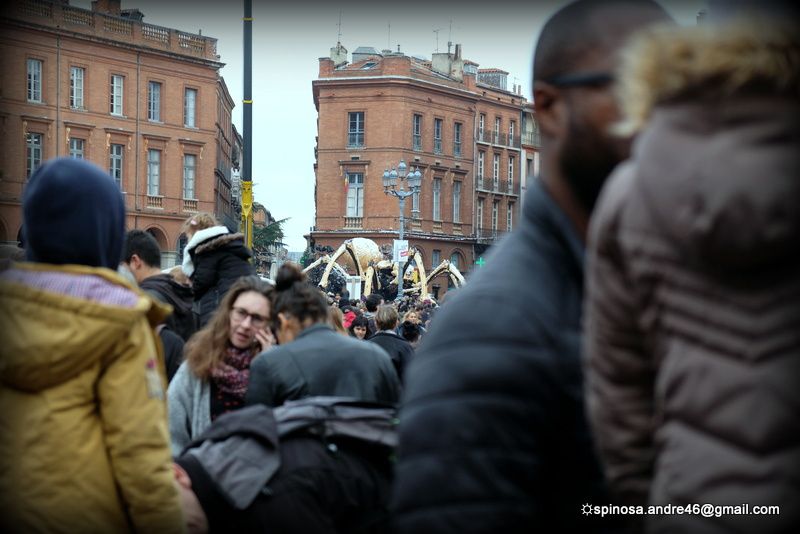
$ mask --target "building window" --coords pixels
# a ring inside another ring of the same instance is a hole
[[[510,146],[516,146],[514,145],[515,125],[515,121],[511,120],[509,123],[509,137],[507,145]]]
[[[109,148],[109,173],[115,180],[118,186],[122,189],[123,161],[123,154],[124,146],[120,144],[111,144]]]
[[[483,227],[484,199],[480,198],[477,204],[476,225],[475,225],[479,232]]]
[[[412,146],[413,150],[422,150],[421,132],[422,120],[422,116],[418,114],[414,114],[412,122]]]
[[[70,138],[69,150],[69,154],[71,158],[78,159],[84,159],[85,155],[84,152],[85,140],[78,138]]]
[[[195,199],[195,180],[196,156],[191,154],[184,154],[183,179],[183,199]]]
[[[460,257],[459,253],[455,252],[454,251],[451,255],[450,260],[450,264],[456,268],[456,269],[460,269],[461,268],[460,263]]]
[[[494,190],[497,190],[499,186],[499,180],[500,158],[500,154],[493,154],[493,186]]]
[[[110,85],[110,113],[114,115],[123,115],[123,99],[124,77],[120,75],[112,75]]]
[[[84,109],[84,87],[85,69],[80,67],[71,67],[70,72],[70,107],[74,109]]]
[[[441,221],[441,184],[442,180],[439,178],[433,179],[433,220],[437,221]]]
[[[442,125],[443,123],[442,119],[434,119],[434,153],[441,154],[442,150]]]
[[[42,161],[43,147],[43,135],[39,133],[28,133],[26,136],[26,177],[29,178],[40,166]]]
[[[460,181],[453,181],[453,222],[456,223],[461,223],[460,214],[461,190],[462,185]]]
[[[498,221],[499,201],[495,200],[492,207],[492,231],[495,232],[497,231]]]
[[[534,152],[533,157],[533,170],[534,176],[539,176],[540,162],[539,152]]]
[[[419,209],[420,194],[418,190],[413,192],[412,197],[412,217],[419,218],[420,207]]]
[[[349,119],[348,142],[348,147],[362,147],[364,144],[364,112],[349,112]]]
[[[513,208],[514,206],[513,204],[509,203],[507,209],[507,219],[506,223],[507,231],[512,231]]]
[[[501,128],[501,118],[497,117],[495,119],[495,125],[493,133],[493,141],[496,145],[497,144],[499,143],[499,139]]]
[[[484,175],[484,169],[485,151],[479,151],[478,158],[477,179],[478,177],[479,182],[482,182]],[[482,188],[483,183],[479,183],[478,186]]]
[[[195,128],[196,126],[195,115],[197,94],[197,90],[187,88],[185,91],[184,114],[184,123],[185,127]]]
[[[437,249],[432,249],[431,262],[432,262],[431,267],[432,269],[437,267],[441,262],[441,250]]]
[[[479,141],[483,141],[484,140],[485,118],[485,114],[480,114],[479,118],[478,133],[478,137]]]
[[[514,174],[515,156],[509,156],[508,159],[507,180],[508,188],[509,193],[514,192],[512,191],[514,180]]]
[[[41,103],[42,99],[42,61],[34,59],[27,59],[27,101],[32,102]]]
[[[462,153],[462,124],[457,121],[454,125],[454,157],[461,157]]]
[[[161,97],[161,83],[149,81],[148,100],[148,120],[157,122],[161,121],[160,113]]]
[[[158,196],[160,191],[160,171],[161,151],[156,149],[149,149],[147,157],[147,196]]]
[[[363,200],[364,190],[363,173],[347,173],[348,190],[347,191],[347,217],[363,217]]]

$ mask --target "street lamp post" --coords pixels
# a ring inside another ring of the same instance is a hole
[[[408,172],[408,166],[402,158],[397,167],[390,170],[386,169],[383,174],[384,194],[395,196],[399,201],[400,214],[399,225],[399,240],[404,240],[404,227],[405,219],[404,215],[405,199],[414,194],[419,192],[421,187],[422,175],[417,167]],[[401,272],[400,257],[393,258],[397,264],[398,277],[397,282],[398,286],[396,300],[398,304],[402,297],[403,291],[403,273]],[[409,189],[405,190],[403,187],[403,181],[407,181]],[[398,189],[398,177],[400,181]]]

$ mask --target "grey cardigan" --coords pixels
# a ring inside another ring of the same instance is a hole
[[[183,362],[170,383],[168,389],[168,417],[171,442],[172,454],[177,457],[185,447],[211,424],[210,403],[210,385],[208,381],[200,379],[188,368],[187,363]]]

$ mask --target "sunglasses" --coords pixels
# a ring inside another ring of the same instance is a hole
[[[551,85],[562,88],[579,87],[604,87],[614,82],[615,78],[612,74],[599,72],[579,73],[566,74],[543,80],[542,81]]]

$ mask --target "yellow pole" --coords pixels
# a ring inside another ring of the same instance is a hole
[[[242,227],[245,238],[245,243],[248,248],[252,249],[253,245],[253,210],[252,181],[242,181]]]

